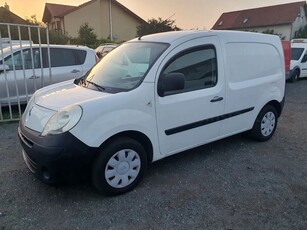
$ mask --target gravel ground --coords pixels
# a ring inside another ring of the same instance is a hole
[[[307,81],[303,80],[296,83],[286,85],[286,104],[275,134],[270,141],[263,143],[254,142],[240,135],[235,136],[194,149],[165,159],[155,163],[150,166],[144,179],[135,190],[127,194],[115,197],[107,197],[97,194],[93,187],[87,184],[71,186],[55,187],[50,187],[41,183],[30,173],[23,162],[21,154],[21,147],[17,138],[17,123],[0,124],[0,230],[9,229],[189,229],[307,229],[307,223]]]

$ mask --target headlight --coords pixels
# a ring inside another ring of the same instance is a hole
[[[73,106],[65,107],[65,108],[59,111],[50,118],[48,122],[47,122],[41,135],[44,136],[51,134],[60,134],[70,130],[71,129],[78,123],[82,115],[82,108],[79,106],[75,105]]]

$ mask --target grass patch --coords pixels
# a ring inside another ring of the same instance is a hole
[[[11,110],[9,106],[6,106],[0,107],[0,123],[4,122],[17,121],[19,120],[26,107],[26,105],[21,105],[20,108],[20,110],[17,105],[11,106]]]

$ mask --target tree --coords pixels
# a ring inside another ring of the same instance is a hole
[[[144,23],[137,27],[137,36],[141,37],[142,36],[149,34],[152,34],[162,32],[173,31],[177,31],[182,30],[176,26],[174,20],[168,19],[163,20],[163,19],[159,17],[158,19],[153,19],[155,18],[149,19],[147,23]]]
[[[272,29],[267,29],[262,32],[264,34],[268,34],[275,35],[279,36],[281,40],[285,40],[285,36],[282,36],[282,34],[274,33],[276,32]]]
[[[81,25],[78,31],[79,36],[78,37],[78,43],[84,45],[88,46],[89,47],[95,48],[95,46],[97,43],[97,37],[95,33],[94,34],[94,29],[87,24],[89,23],[85,23]]]
[[[307,25],[302,27],[295,33],[294,39],[295,38],[307,38]]]
[[[35,15],[31,15],[30,18],[26,17],[26,20],[29,24],[41,26],[45,26],[46,25],[42,22],[39,22],[37,19],[36,15],[34,14]]]

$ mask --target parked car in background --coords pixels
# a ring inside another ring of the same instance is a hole
[[[23,44],[21,45],[29,44],[33,44],[33,42],[28,40],[11,40],[8,38],[0,38],[0,49],[3,49],[11,46],[11,45],[13,46]]]
[[[291,42],[291,54],[290,74],[289,81],[294,82],[300,78],[305,77],[307,77],[307,39],[293,39]]]
[[[18,45],[12,47],[12,51],[9,46],[0,53],[0,101],[1,105],[13,104],[22,103],[27,103],[27,101],[36,90],[42,87],[55,83],[72,79],[79,78],[89,71],[98,60],[94,50],[87,47],[81,46],[53,45],[41,45],[41,46],[34,44],[31,46],[28,44],[21,47]],[[48,50],[50,50],[50,69],[49,66],[49,54]]]
[[[112,43],[105,43],[107,44],[103,44],[99,46],[95,49],[96,54],[99,58],[100,59],[102,58],[112,50],[118,46],[118,44]]]
[[[291,42],[289,41],[282,41],[282,45],[284,53],[285,66],[286,80],[290,79],[291,75],[290,77],[290,71],[291,55]]]

